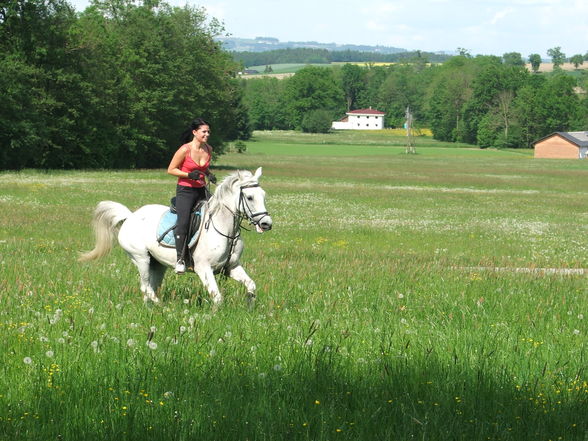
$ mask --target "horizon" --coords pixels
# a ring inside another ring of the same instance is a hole
[[[214,0],[203,2],[191,0],[168,0],[169,5],[182,7],[186,5],[205,8],[208,18],[214,18],[223,23],[228,38],[253,39],[263,34],[284,42],[315,42],[324,44],[380,46],[400,48],[411,51],[456,53],[460,47],[472,55],[501,55],[511,52],[518,52],[525,58],[536,53],[548,60],[547,50],[558,46],[567,57],[588,53],[588,22],[582,18],[588,16],[588,2],[581,0],[416,0],[408,4],[397,1],[379,0],[359,6],[351,0],[327,0],[320,2],[305,0],[283,3],[267,0],[249,0],[245,2],[233,0]],[[81,11],[90,4],[90,0],[69,0],[76,10]]]

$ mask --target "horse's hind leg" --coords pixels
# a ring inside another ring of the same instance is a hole
[[[149,271],[149,282],[151,289],[156,294],[163,280],[167,267],[156,260],[152,256],[150,260]]]
[[[140,278],[141,291],[143,292],[143,300],[146,302],[150,300],[155,303],[159,303],[159,300],[151,282],[159,280],[157,287],[159,286],[163,277],[164,271],[155,271],[152,276],[151,268],[152,268],[150,255],[146,252],[143,254],[131,254],[130,257],[138,269]]]

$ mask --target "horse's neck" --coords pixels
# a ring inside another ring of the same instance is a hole
[[[214,225],[216,232],[222,235],[231,236],[231,237],[235,235],[239,228],[238,221],[238,217],[236,208],[230,206],[222,201],[218,201],[217,205],[211,215],[211,219]]]

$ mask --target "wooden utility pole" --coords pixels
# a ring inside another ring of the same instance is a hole
[[[413,117],[409,107],[407,105],[406,112],[406,119],[405,126],[407,134],[407,140],[405,152],[407,154],[414,154],[416,153],[412,131]]]

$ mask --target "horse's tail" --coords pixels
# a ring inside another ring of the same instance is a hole
[[[95,209],[92,223],[95,235],[96,243],[93,250],[80,254],[79,261],[88,261],[97,259],[103,257],[111,251],[115,234],[121,223],[129,217],[132,213],[127,207],[119,203],[111,201],[101,201]]]

